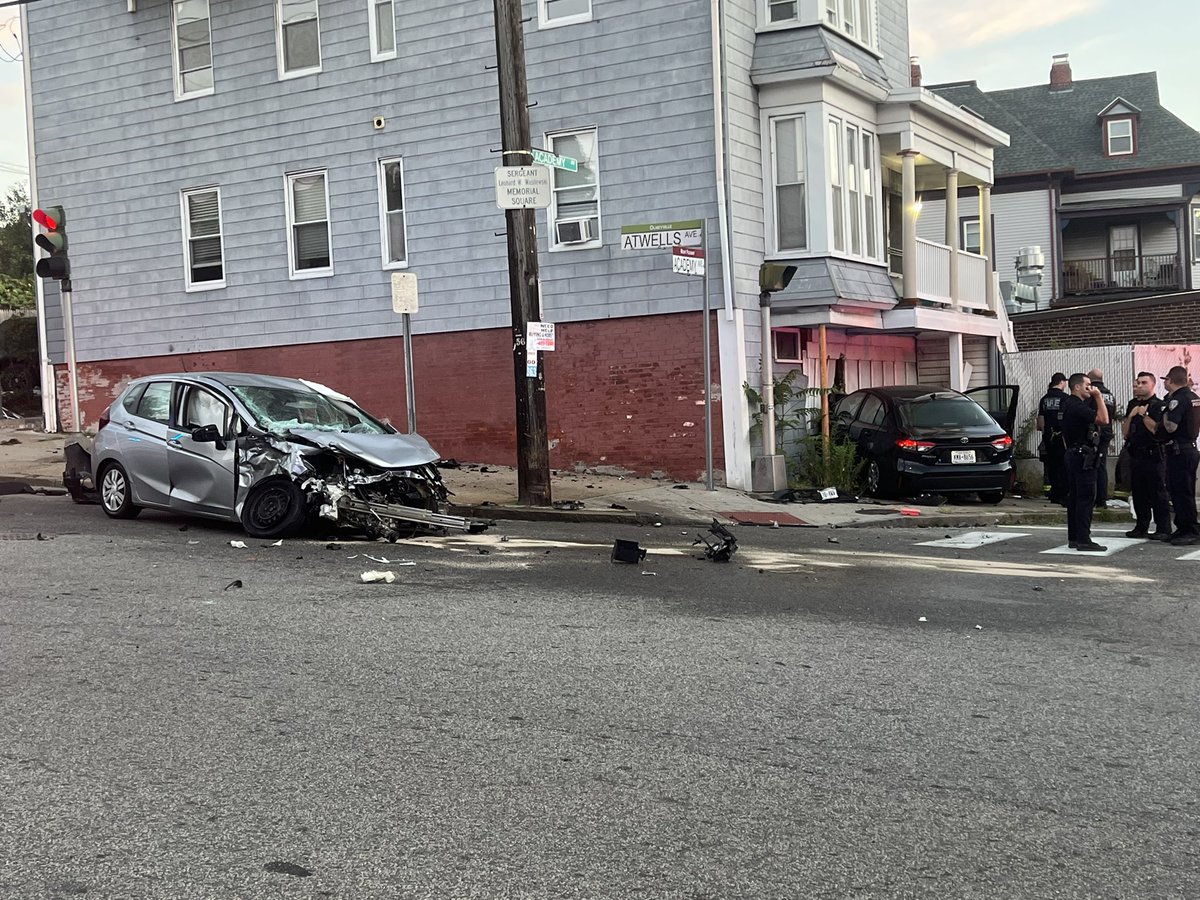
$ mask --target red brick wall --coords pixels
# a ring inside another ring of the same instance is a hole
[[[578,464],[616,466],[644,475],[658,470],[680,479],[699,480],[704,471],[702,320],[698,313],[558,324],[555,351],[543,354],[547,388],[547,411],[552,467],[569,468]],[[471,462],[516,465],[515,394],[511,333],[508,328],[414,336],[414,377],[418,429],[443,456]],[[402,339],[400,337],[80,363],[80,404],[85,428],[91,426],[128,380],[146,374],[186,371],[244,371],[307,378],[348,394],[373,413],[387,417],[403,430],[407,425]],[[713,405],[714,468],[723,468],[721,406],[716,392]],[[57,367],[60,415],[65,427],[70,428],[66,370]],[[712,330],[714,382],[718,372],[715,320]]]
[[[1055,310],[1013,316],[1014,333],[1020,350],[1036,350],[1132,343],[1200,343],[1200,292],[1188,292],[1166,297],[1095,304],[1071,310]]]

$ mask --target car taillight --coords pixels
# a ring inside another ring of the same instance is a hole
[[[106,408],[99,418],[97,429],[98,432],[107,426],[110,423],[109,408]]]
[[[991,444],[996,451],[1002,451],[1010,449],[1013,443],[1012,437],[1006,434],[1000,438],[992,441]]]
[[[917,452],[934,449],[935,443],[927,441],[920,441],[906,438],[897,440],[896,444],[899,449],[912,452]]]

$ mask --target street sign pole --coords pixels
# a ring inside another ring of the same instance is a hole
[[[706,484],[707,491],[714,491],[712,419],[712,398],[711,394],[712,374],[710,319],[709,270],[708,247],[708,222],[706,218],[703,230],[704,265],[702,282],[703,288],[703,326],[705,438]]]
[[[416,419],[413,356],[411,325],[411,315],[406,312],[402,315],[403,340],[405,364],[406,403],[408,418],[408,434],[415,434],[417,430]]]
[[[535,354],[538,362],[536,377],[527,376],[527,325],[540,319],[536,227],[536,211],[532,208],[518,208],[505,211],[507,236],[514,374],[516,383],[516,435],[518,498],[523,505],[545,507],[551,506],[549,453],[544,373],[540,354]],[[531,145],[520,0],[493,0],[495,25],[502,149],[506,155],[529,154]]]

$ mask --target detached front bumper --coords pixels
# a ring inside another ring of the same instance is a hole
[[[92,477],[92,460],[90,451],[77,441],[66,445],[64,449],[65,465],[63,484],[74,501],[78,503],[99,503],[100,496]]]

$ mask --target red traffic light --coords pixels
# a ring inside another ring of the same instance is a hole
[[[32,214],[34,221],[43,227],[51,231],[57,231],[61,223],[61,217],[60,208],[52,208],[47,210],[37,209]]]

